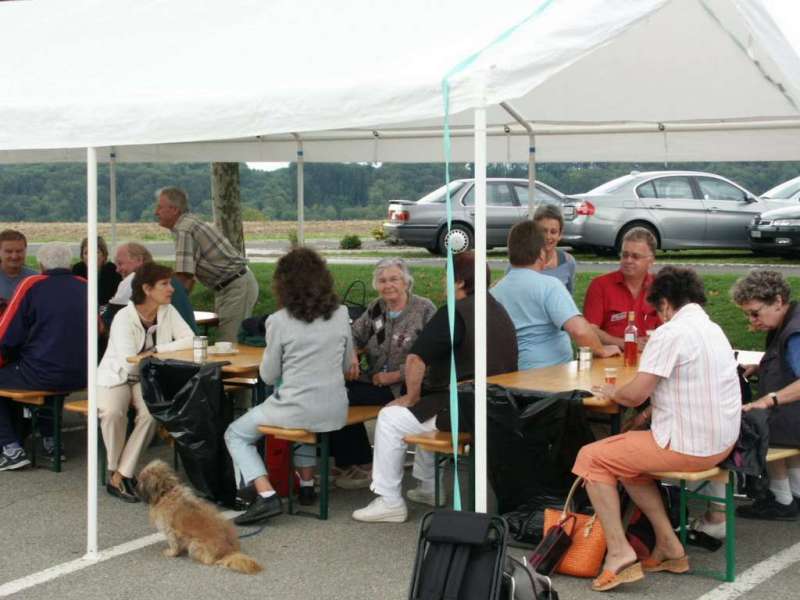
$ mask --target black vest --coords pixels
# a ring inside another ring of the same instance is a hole
[[[760,398],[771,392],[776,392],[792,383],[797,379],[786,363],[786,350],[789,337],[796,333],[800,333],[800,305],[793,301],[780,327],[767,335],[765,354],[759,364],[759,375],[758,392]],[[770,445],[800,446],[800,401],[789,404],[783,405],[770,409],[769,426],[770,430]]]

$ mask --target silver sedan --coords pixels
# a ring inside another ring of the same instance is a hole
[[[688,171],[655,171],[651,172],[634,172],[608,182],[584,194],[573,195],[565,200],[565,222],[563,243],[594,250],[601,254],[611,251],[619,252],[623,235],[633,227],[645,227],[655,235],[660,249],[717,248],[748,248],[750,244],[748,229],[754,217],[762,212],[788,205],[786,200],[759,198],[734,182],[714,174]]]
[[[452,226],[448,234],[446,219],[446,185],[415,201],[405,200],[391,200],[388,207],[388,220],[383,225],[384,232],[389,240],[407,245],[424,247],[434,254],[445,254],[448,243],[455,253],[474,246],[474,179],[460,179],[450,183],[452,214]],[[487,182],[487,247],[505,246],[509,230],[514,224],[528,217],[528,183],[527,179],[505,178],[489,178]],[[534,197],[537,204],[553,204],[561,206],[564,196],[557,190],[537,180]]]

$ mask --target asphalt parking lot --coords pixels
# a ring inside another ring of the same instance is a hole
[[[80,561],[85,551],[86,499],[85,429],[80,418],[69,415],[66,448],[69,459],[62,473],[56,474],[41,468],[0,474],[0,538],[4,550],[0,568],[0,597],[81,599],[120,598],[133,599],[172,598],[265,597],[332,599],[406,598],[415,549],[418,522],[427,507],[410,504],[410,520],[402,524],[365,524],[352,521],[349,514],[372,499],[369,491],[333,491],[330,519],[326,522],[286,514],[273,520],[263,532],[242,541],[243,550],[263,563],[265,571],[255,577],[236,574],[217,567],[204,567],[185,558],[169,559],[160,555],[164,544],[149,525],[145,506],[125,504],[100,491],[99,507],[100,562]],[[741,597],[788,599],[800,597],[800,524],[737,521],[738,580],[732,585],[695,575],[649,575],[646,580],[609,594],[609,598],[654,598],[720,600]],[[554,583],[563,600],[597,597],[586,580],[556,576]],[[690,557],[696,567],[713,568],[722,565],[723,555],[690,548]],[[167,446],[150,447],[146,458],[171,458]]]

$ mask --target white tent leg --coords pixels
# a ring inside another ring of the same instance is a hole
[[[110,205],[109,210],[110,214],[111,234],[111,243],[109,251],[111,253],[107,260],[114,260],[117,244],[117,232],[116,228],[117,222],[117,199],[116,176],[116,154],[113,149],[110,154],[109,163],[109,181]]]
[[[475,379],[475,447],[473,451],[473,459],[475,463],[475,511],[480,512],[487,512],[487,465],[486,390],[486,302],[487,284],[485,276],[486,264],[486,112],[484,107],[475,110],[474,118],[475,124],[474,150],[475,202],[475,284],[474,288],[475,306]]]
[[[300,246],[304,246],[304,154],[302,141],[300,140],[299,136],[295,135],[297,142],[297,209],[298,231],[297,241]]]
[[[98,338],[97,317],[98,313],[97,298],[98,283],[97,252],[97,152],[95,148],[87,148],[87,217],[88,221],[87,244],[88,261],[87,266],[88,281],[87,296],[87,332],[88,338],[87,361],[87,386],[89,411],[87,430],[88,455],[87,492],[87,550],[85,558],[95,561],[98,557],[97,496],[98,479],[97,475],[98,463],[98,422],[96,393]]]
[[[528,174],[528,210],[529,218],[533,219],[537,206],[535,198],[536,164],[535,135],[531,133],[529,137]]]

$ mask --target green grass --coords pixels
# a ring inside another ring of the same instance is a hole
[[[745,350],[763,350],[765,334],[748,332],[748,324],[740,309],[730,301],[728,292],[738,275],[704,275],[708,303],[706,309],[713,320],[722,327],[734,348]],[[438,306],[445,302],[444,269],[439,267],[413,267],[412,272],[415,278],[414,293],[430,298]],[[342,297],[352,280],[363,280],[367,289],[367,302],[376,297],[376,292],[371,288],[372,265],[331,265],[330,269],[334,276],[337,291]],[[275,264],[250,264],[260,285],[260,296],[254,314],[264,314],[274,312],[276,308],[271,288],[271,280]],[[196,310],[213,310],[213,294],[202,286],[197,285],[190,296]],[[574,295],[578,308],[582,307],[586,289],[590,280],[599,273],[578,273],[576,279],[576,290]],[[790,285],[796,290],[800,289],[800,278],[789,277]],[[503,274],[502,270],[492,270],[492,279],[497,282]]]

